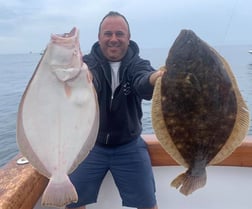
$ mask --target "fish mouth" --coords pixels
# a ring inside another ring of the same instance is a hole
[[[78,29],[76,27],[72,27],[74,28],[68,33],[60,34],[55,34],[58,36],[62,38],[70,38],[76,36],[78,32]]]
[[[73,27],[71,31],[69,33],[57,34],[51,34],[51,44],[54,44],[67,49],[75,49],[74,53],[76,57],[77,53],[81,58],[82,56],[82,54],[80,49],[79,36],[79,30],[75,27]]]
[[[77,28],[76,27],[72,27],[74,28],[68,33],[58,34],[51,34],[51,42],[55,43],[56,44],[62,44],[60,45],[65,44],[71,44],[72,46],[73,40],[76,44],[78,42],[79,34],[79,32]]]

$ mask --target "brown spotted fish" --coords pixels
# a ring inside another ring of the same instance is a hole
[[[157,80],[153,94],[152,109],[152,121],[154,130],[156,135],[164,149],[180,164],[186,167],[187,171],[173,180],[171,184],[173,187],[180,188],[180,192],[187,195],[202,187],[206,184],[206,166],[220,162],[230,155],[240,144],[245,137],[249,127],[249,112],[240,92],[233,74],[228,64],[222,56],[205,42],[200,39],[192,30],[182,30],[170,49],[164,70],[163,76]]]
[[[42,204],[48,206],[61,207],[72,202],[77,202],[78,198],[76,191],[68,176],[87,155],[94,145],[99,125],[99,114],[96,93],[92,83],[87,65],[82,60],[82,56],[79,43],[79,34],[77,29],[73,28],[72,32],[59,35],[53,34],[49,43],[23,95],[19,106],[17,122],[17,141],[21,152],[38,171],[50,180],[42,196]]]

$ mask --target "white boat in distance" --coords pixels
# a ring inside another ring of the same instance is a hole
[[[248,51],[248,53],[252,54],[252,49]]]

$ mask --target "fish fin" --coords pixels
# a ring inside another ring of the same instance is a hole
[[[80,69],[78,68],[55,68],[53,71],[54,74],[56,75],[57,79],[63,82],[65,82],[72,79],[76,78],[79,74],[80,73]]]
[[[45,165],[39,158],[36,154],[29,141],[26,135],[24,128],[23,120],[23,116],[22,111],[23,113],[23,107],[25,96],[23,96],[20,103],[18,111],[17,123],[16,128],[16,137],[17,143],[21,152],[23,156],[27,158],[29,162],[38,172],[47,177],[51,176],[50,171],[49,172]]]
[[[42,205],[46,206],[61,207],[62,207],[73,202],[77,202],[78,200],[78,196],[76,191],[67,174],[63,182],[56,181],[55,179],[51,178],[43,194],[42,199]]]
[[[173,141],[166,127],[165,120],[163,116],[161,100],[162,100],[161,91],[161,77],[159,77],[156,82],[155,85],[152,100],[152,110],[151,114],[152,116],[152,123],[154,130],[155,133],[161,145],[164,149],[177,163],[182,165],[185,167],[189,167],[188,163],[187,163],[181,155]]]
[[[70,169],[69,168],[68,174],[73,172],[77,167],[86,157],[89,153],[90,151],[93,147],[95,143],[97,134],[98,133],[99,125],[96,125],[100,123],[99,113],[98,100],[94,87],[92,87],[92,90],[94,95],[96,107],[95,115],[92,127],[89,133],[89,135],[82,147],[80,152],[77,156]]]
[[[176,188],[177,190],[180,186],[180,190],[179,191],[183,194],[187,196],[188,195],[192,193],[196,190],[205,186],[206,182],[206,172],[202,173],[204,174],[199,176],[193,176],[188,173],[188,172],[184,172],[186,173],[183,173],[178,176],[171,182],[171,186]]]
[[[70,97],[72,93],[72,90],[70,86],[65,83],[64,87],[65,93],[67,97]]]
[[[222,61],[224,65],[227,70],[227,72],[231,79],[237,99],[237,114],[234,126],[232,131],[226,142],[222,148],[217,154],[210,162],[209,164],[211,165],[216,164],[223,161],[225,159],[241,144],[248,132],[250,125],[250,113],[245,101],[242,96],[242,95],[239,90],[235,77],[230,68],[227,62],[224,58],[219,55],[218,55]]]

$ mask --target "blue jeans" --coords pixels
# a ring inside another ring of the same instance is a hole
[[[68,208],[74,208],[96,202],[99,190],[102,182],[109,169],[121,196],[123,206],[141,208],[153,208],[156,204],[155,189],[155,185],[149,153],[148,154],[147,146],[143,139],[140,137],[127,144],[119,146],[111,147],[96,145],[94,147],[87,157],[70,176],[70,178],[75,187],[78,194],[78,202],[68,205]]]

